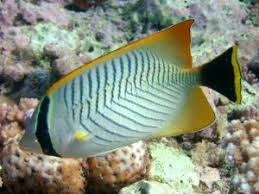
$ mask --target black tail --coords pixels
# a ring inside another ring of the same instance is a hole
[[[237,61],[237,47],[233,46],[216,58],[210,62],[200,67],[202,85],[206,86],[213,89],[217,91],[231,100],[239,104],[241,103],[241,76],[240,69],[239,65]]]

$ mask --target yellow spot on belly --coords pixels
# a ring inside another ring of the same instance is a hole
[[[74,136],[75,140],[79,141],[83,141],[87,140],[88,133],[85,131],[84,131],[79,130],[75,132]]]

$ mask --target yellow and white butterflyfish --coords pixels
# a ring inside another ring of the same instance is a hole
[[[215,119],[215,115],[200,87],[205,86],[211,88],[237,103],[241,103],[241,79],[240,68],[237,61],[237,47],[233,46],[211,61],[198,67],[192,67],[192,62],[190,50],[190,30],[193,20],[188,20],[144,38],[104,55],[76,69],[53,84],[42,98],[33,115],[30,123],[21,142],[23,146],[35,151],[41,151],[46,154],[64,157],[85,157],[99,155],[140,140],[166,136],[173,136],[197,131],[210,125]]]

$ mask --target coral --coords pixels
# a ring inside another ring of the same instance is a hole
[[[259,81],[259,80],[255,74],[250,70],[249,71],[249,67],[248,66],[244,66],[242,70],[242,73],[245,80],[249,83],[253,85],[254,84],[258,83]]]
[[[4,144],[8,139],[14,137],[21,132],[22,128],[25,118],[25,113],[27,110],[34,109],[39,101],[36,99],[30,99],[22,98],[18,106],[16,105],[12,105],[5,103],[1,103],[0,106],[0,151],[1,151]]]
[[[42,83],[38,80],[42,78],[40,77],[45,71],[40,68],[34,66],[37,57],[30,46],[28,46],[29,42],[29,37],[23,33],[19,30],[14,30],[10,35],[6,35],[4,40],[0,40],[1,44],[0,48],[1,52],[0,59],[0,77],[4,84],[1,87],[1,95],[15,96],[16,100],[18,99],[17,96],[20,97],[26,96],[29,97],[37,97],[42,94],[41,88],[47,85],[48,88],[50,82],[45,79]],[[35,81],[35,75],[37,75],[37,81],[33,83],[33,78]],[[38,83],[41,83],[41,87],[37,88]],[[37,95],[31,94],[36,90]],[[26,92],[21,91],[26,89]],[[27,81],[30,80],[30,83]]]
[[[58,193],[71,194],[77,194],[84,193],[86,186],[86,181],[84,177],[84,169],[82,169],[80,160],[70,159],[64,159],[48,156],[41,155],[30,153],[25,152],[20,149],[17,142],[8,142],[1,154],[2,156],[1,164],[3,169],[3,181],[4,185],[8,192],[13,193],[45,193],[54,194]]]
[[[29,42],[29,37],[24,34],[19,31],[21,30],[11,30],[10,33],[13,36],[9,35],[5,35],[5,39],[3,40],[0,39],[1,44],[0,49],[1,49],[0,66],[0,73],[2,78],[6,80],[11,80],[15,82],[18,82],[23,80],[29,73],[32,69],[30,66],[31,66],[35,58],[34,55],[32,51],[28,46]]]
[[[0,4],[1,13],[0,18],[0,20],[1,26],[5,26],[31,24],[35,24],[39,21],[42,20],[57,23],[64,26],[68,25],[69,17],[64,10],[60,9],[61,7],[56,3],[51,3],[43,1],[42,1],[36,5],[25,1],[5,0]]]
[[[9,78],[20,86],[19,88],[13,86],[15,84],[5,84],[4,92],[10,94],[17,93],[13,96],[17,99],[27,92],[31,94],[26,97],[35,97],[37,93],[43,93],[36,90],[33,94],[28,92],[32,89],[27,87],[28,82],[23,83],[24,79],[31,79],[30,76],[43,75],[40,72],[44,69],[55,80],[59,77],[53,76],[53,72],[58,72],[59,75],[63,75],[82,64],[107,52],[115,49],[131,41],[181,21],[188,18],[193,18],[197,21],[192,28],[192,51],[194,60],[194,64],[201,64],[214,57],[225,49],[227,45],[231,45],[240,39],[248,39],[252,33],[257,34],[253,28],[246,29],[242,23],[247,16],[246,9],[246,5],[234,0],[227,1],[223,0],[212,4],[198,0],[190,1],[175,0],[173,4],[170,0],[161,1],[155,0],[150,1],[144,0],[134,0],[130,1],[112,0],[108,1],[102,0],[95,1],[87,0],[80,0],[76,1],[68,0],[60,0],[56,1],[50,0],[39,0],[35,1],[27,0],[13,1],[15,0],[5,1],[1,2],[0,6],[1,12],[0,21],[1,25],[0,34],[1,51],[0,64],[6,64],[0,67],[0,73],[4,67],[9,76],[4,81],[9,83]],[[96,5],[100,4],[103,6],[93,6],[86,11],[82,12],[77,12],[66,9],[66,7],[72,3],[87,7],[93,4]],[[53,82],[45,82],[48,87]],[[226,24],[228,27],[227,33],[225,28]],[[33,71],[33,75],[29,74]]]
[[[190,149],[194,146],[190,145],[190,142],[192,142],[194,143],[203,139],[204,139],[212,141],[217,141],[218,137],[218,133],[217,128],[218,128],[217,123],[215,123],[210,126],[198,132],[194,133],[185,134],[179,137],[178,136],[179,143],[181,143],[183,148],[188,150],[189,149]]]
[[[239,186],[239,191],[242,193],[259,193],[258,187],[259,181],[258,176],[259,178],[259,146],[258,148],[259,142],[259,122],[255,120],[249,119],[251,120],[246,120],[242,122],[239,120],[232,120],[227,133],[225,136],[225,140],[227,143],[226,148],[229,162],[234,166],[237,167],[239,173],[233,178],[233,183]]]
[[[130,183],[136,182],[136,180],[143,179],[149,170],[149,156],[146,150],[146,144],[141,141],[124,148],[117,150],[110,154],[93,158],[88,158],[87,163],[89,166],[89,175],[87,180],[89,184],[88,191],[91,193],[111,193],[115,191],[116,193],[124,186]]]
[[[249,106],[243,110],[240,115],[240,120],[243,121],[250,119],[258,120],[259,118],[259,112],[258,107],[254,106]]]
[[[1,73],[3,77],[10,80],[11,79],[16,82],[23,80],[23,79],[27,73],[26,74],[24,67],[19,63],[17,63],[13,65],[7,65],[3,67],[2,72],[3,73]]]
[[[237,106],[233,104],[229,104],[227,107],[228,120],[230,121],[236,119],[243,119],[250,118],[257,119],[258,117],[258,111],[259,99],[258,86],[256,85],[253,86],[246,82],[247,81],[242,81],[242,87],[243,89],[241,94],[242,96],[242,102],[241,104]]]
[[[18,106],[5,103],[1,103],[0,106],[0,122],[2,126],[11,122],[19,122],[21,125],[24,121],[24,114],[27,110],[34,109],[37,105],[39,100],[35,99],[21,98]]]
[[[229,46],[237,44],[239,48],[238,55],[245,81],[242,81],[244,90],[242,91],[243,101],[240,106],[232,105],[230,101],[217,94],[211,94],[212,103],[217,105],[220,121],[208,128],[198,133],[185,135],[177,138],[185,151],[174,152],[176,146],[170,147],[177,156],[173,158],[169,149],[160,148],[165,151],[152,159],[157,161],[161,159],[160,179],[167,181],[168,174],[163,172],[164,167],[174,177],[185,163],[178,165],[177,154],[181,152],[179,158],[191,163],[190,158],[186,157],[186,153],[192,155],[192,161],[200,164],[203,168],[193,177],[198,177],[200,183],[197,187],[213,187],[209,190],[216,193],[215,185],[220,188],[226,187],[226,191],[229,187],[223,179],[224,184],[210,176],[206,177],[206,169],[214,167],[210,170],[217,176],[216,167],[220,170],[223,154],[219,144],[220,139],[224,134],[225,126],[228,121],[238,119],[243,127],[248,120],[254,119],[258,121],[258,104],[259,100],[258,85],[258,2],[254,0],[239,1],[235,0],[204,1],[198,0],[133,0],[129,1],[115,0],[73,0],[2,0],[0,4],[0,100],[1,103],[3,94],[18,100],[21,96],[32,97],[39,97],[46,91],[47,87],[61,76],[69,72],[80,65],[105,53],[126,44],[131,41],[164,28],[188,18],[194,18],[195,22],[192,28],[192,52],[194,65],[205,63],[219,54]],[[131,170],[126,183],[119,176],[125,176],[121,170],[119,174],[113,172],[106,164],[115,163],[122,169],[132,164],[131,160],[126,164],[115,156],[124,157],[119,150],[115,153],[90,159],[83,159],[81,164],[77,159],[78,167],[76,171],[78,177],[88,183],[86,190],[92,191],[105,188],[116,191],[124,185],[140,179],[148,167],[142,163]],[[35,105],[24,108],[20,106],[0,103],[0,152],[3,148],[7,154],[8,147],[19,150],[14,144],[5,144],[10,137],[14,137],[23,130],[25,123],[29,121]],[[239,151],[229,154],[233,163],[237,164],[240,176],[232,181],[240,184],[244,190],[249,187],[252,192],[252,187],[258,188],[258,183],[253,183],[247,177],[253,177],[254,172],[242,171],[240,161],[248,160],[248,151],[240,152],[241,148],[234,138],[237,134],[229,129],[231,137],[227,145],[232,143]],[[156,182],[141,182],[137,186],[139,192],[160,192],[156,189],[161,184]],[[17,163],[13,161],[2,168],[13,167],[17,173],[16,167]],[[79,174],[80,169],[86,172],[90,170],[93,174]],[[139,156],[143,163],[146,159],[142,151]],[[113,178],[102,180],[103,171],[109,177]],[[30,157],[27,152],[20,151],[23,157]],[[192,181],[183,190],[191,190]],[[198,166],[195,165],[187,169],[191,171]],[[43,156],[45,161],[49,161],[49,157]],[[116,181],[108,182],[113,179],[117,175]],[[134,152],[131,146],[129,153]],[[139,144],[141,150],[146,149]],[[65,159],[57,159],[57,161],[65,161]],[[17,177],[17,185],[21,185]],[[32,159],[39,155],[33,154]],[[169,162],[173,167],[166,166]],[[90,163],[94,170],[89,169]],[[5,181],[10,182],[6,175]],[[175,164],[170,159],[176,159]],[[175,187],[178,192],[180,187]],[[169,157],[164,158],[167,153]],[[163,144],[162,140],[159,144]]]
[[[206,185],[210,190],[212,187],[213,183],[214,183],[220,180],[220,173],[218,169],[216,168],[206,167],[204,168],[198,168],[198,171],[200,175],[200,181],[206,184]]]
[[[191,193],[210,193],[218,191],[225,193],[229,187],[222,181],[219,169],[210,167],[206,164],[202,167],[199,162],[193,161],[187,156],[176,142],[172,139],[162,138],[163,139],[156,142],[150,142],[148,146],[151,156],[151,169],[149,174],[147,180],[138,182],[134,184],[120,190],[120,194],[140,193],[149,194],[161,194],[168,193],[172,194]]]
[[[45,54],[44,52],[44,47],[48,47],[50,45],[54,45],[59,51],[64,50],[63,52],[64,54],[68,54],[72,52],[76,52],[78,48],[79,44],[79,40],[77,36],[65,29],[55,24],[47,22],[43,22],[45,23],[40,23],[36,25],[35,25],[32,30],[31,27],[24,28],[23,30],[30,38],[30,46],[35,54],[38,60],[38,65],[43,66],[49,67],[50,66],[49,61],[45,60],[44,59],[43,55]],[[46,50],[45,48],[46,54],[49,54],[48,49]],[[64,41],[59,41],[62,40]]]
[[[142,1],[138,0],[131,1],[124,4],[118,1],[114,0],[112,6],[115,8],[122,10],[123,16],[128,23],[125,27],[129,29],[128,35],[131,39],[135,39],[144,35],[164,28],[188,18],[193,18],[196,20],[192,29],[192,48],[193,60],[195,65],[202,64],[219,54],[228,46],[235,44],[236,41],[240,39],[240,35],[249,34],[242,24],[247,15],[244,4],[234,0],[226,1],[227,0],[216,1],[212,3],[196,0],[188,1],[174,0],[175,1],[167,0],[162,1],[156,0],[146,0]],[[225,26],[228,26],[227,33]]]
[[[2,158],[1,163],[3,170],[3,182],[8,191],[12,193],[25,193],[29,191],[32,193],[64,193],[68,194],[77,193],[83,193],[87,192],[96,194],[101,193],[116,193],[119,189],[144,177],[148,171],[149,161],[144,142],[140,142],[124,148],[122,148],[110,154],[102,156],[84,159],[71,159],[59,158],[38,154],[31,153],[22,151],[18,146],[17,143],[10,140],[4,148],[1,154]],[[134,154],[136,158],[126,159]]]
[[[28,24],[37,24],[39,20],[40,21],[43,20],[48,22],[57,23],[62,26],[68,26],[69,24],[70,17],[68,13],[63,9],[62,10],[62,5],[61,5],[56,2],[51,3],[44,1],[42,1],[36,5],[27,2],[21,1],[19,4],[19,15],[18,15],[20,22],[25,22]]]
[[[16,0],[5,0],[1,2],[0,7],[0,19],[1,27],[5,26],[9,26],[12,25],[14,20],[18,13],[18,6],[15,1]]]
[[[78,67],[83,64],[84,64],[91,60],[90,59],[88,56],[82,55],[84,56],[69,55],[65,55],[61,57],[60,57],[53,62],[53,69],[60,75],[64,75],[68,73],[77,67]]]
[[[258,27],[259,25],[259,4],[257,0],[247,0],[246,3],[248,3],[249,13],[248,17],[246,19],[246,23],[252,23],[253,25]]]
[[[54,193],[67,193],[65,194],[92,192],[96,194],[101,193],[108,193],[110,194],[118,192],[121,188],[129,184],[137,181],[143,178],[149,171],[150,160],[147,150],[146,143],[141,141],[125,147],[116,150],[110,153],[101,156],[79,159],[72,159],[60,158],[39,154],[27,152],[20,149],[18,145],[18,140],[24,127],[30,118],[34,109],[38,103],[38,99],[21,98],[19,105],[3,103],[0,104],[0,155],[2,170],[1,174],[4,186],[10,193]]]
[[[47,89],[51,84],[55,78],[53,78],[53,76],[49,71],[45,70],[38,70],[40,71],[31,72],[23,81],[23,87],[18,84],[18,86],[13,88],[16,90],[12,92],[9,96],[14,99],[18,99],[22,96],[24,96],[32,98],[38,98],[44,95]]]
[[[224,159],[225,154],[224,150],[214,143],[206,141],[207,140],[202,140],[202,142],[198,143],[196,143],[194,149],[193,149],[190,151],[193,161],[204,167],[208,166],[213,167],[217,167]]]

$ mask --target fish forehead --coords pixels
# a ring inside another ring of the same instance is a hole
[[[179,83],[172,80],[170,74],[178,72],[174,70],[172,65],[160,59],[156,53],[149,50],[142,49],[136,51],[127,53],[97,65],[87,71],[82,73],[53,92],[54,101],[59,102],[54,104],[54,109],[63,111],[54,111],[54,117],[59,119],[53,120],[53,135],[56,136],[57,147],[61,147],[60,142],[62,138],[62,133],[67,133],[66,137],[70,141],[76,130],[86,130],[90,137],[87,141],[80,144],[73,143],[69,146],[80,146],[84,151],[92,154],[114,148],[151,136],[154,131],[162,127],[165,123],[179,108],[184,91],[184,86]],[[65,140],[63,139],[63,145]]]

